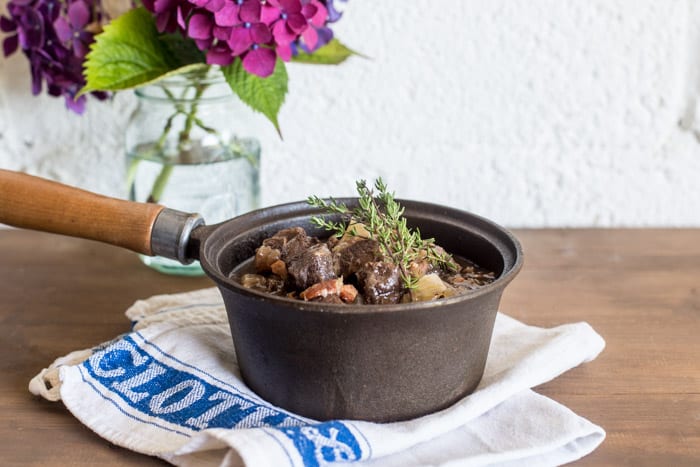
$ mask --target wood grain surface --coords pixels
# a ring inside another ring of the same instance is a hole
[[[505,292],[501,310],[531,325],[548,326],[586,320],[606,339],[607,347],[599,357],[535,389],[603,427],[609,435],[600,447],[576,465],[700,466],[700,230],[516,230],[527,256],[524,269]],[[123,312],[134,301],[154,294],[179,292],[213,285],[208,279],[164,276],[143,266],[134,253],[89,241],[27,231],[0,230],[0,412],[0,465],[72,466],[121,466],[166,465],[162,461],[115,447],[83,426],[59,403],[46,402],[26,391],[29,379],[58,356],[105,341],[130,329]]]
[[[0,198],[2,205],[0,212],[0,223],[22,228],[67,235],[87,239],[96,240],[123,247],[139,253],[151,254],[151,233],[156,218],[164,206],[152,203],[139,203],[104,196],[27,174],[0,169]]]

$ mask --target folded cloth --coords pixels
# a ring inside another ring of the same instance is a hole
[[[527,326],[499,312],[497,318],[484,376],[476,391],[445,410],[410,421],[382,424],[359,421],[313,421],[269,404],[244,385],[237,366],[223,302],[215,288],[188,293],[156,296],[136,303],[125,313],[133,323],[133,331],[92,349],[74,352],[57,360],[30,382],[30,391],[51,400],[61,400],[78,419],[108,441],[138,452],[156,456],[176,465],[248,466],[261,467],[333,465],[352,462],[365,466],[560,465],[577,459],[593,451],[604,439],[605,431],[554,401],[529,390],[596,356],[604,349],[604,340],[586,323],[569,324],[549,329]]]

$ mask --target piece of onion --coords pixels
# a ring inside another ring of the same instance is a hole
[[[445,292],[449,288],[436,273],[432,273],[423,276],[418,280],[415,288],[411,289],[411,296],[413,301],[425,301],[443,297]]]
[[[364,224],[357,222],[352,222],[352,220],[346,229],[345,233],[341,239],[341,241],[350,239],[351,238],[363,238],[368,239],[372,237],[370,233],[367,229]]]

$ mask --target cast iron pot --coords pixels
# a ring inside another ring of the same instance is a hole
[[[483,373],[499,302],[505,286],[515,277],[522,265],[522,250],[517,240],[502,227],[470,213],[433,204],[401,200],[409,225],[419,227],[424,237],[432,237],[449,252],[468,258],[498,274],[495,282],[470,293],[436,301],[394,305],[346,305],[309,302],[277,297],[246,289],[228,277],[230,272],[252,256],[260,242],[284,227],[303,226],[310,235],[323,236],[308,220],[319,211],[302,202],[264,208],[216,225],[206,226],[198,215],[183,213],[156,205],[115,200],[31,176],[0,170],[0,223],[104,241],[145,254],[158,254],[186,262],[198,259],[207,275],[216,282],[224,300],[239,366],[245,383],[264,399],[287,410],[315,419],[357,419],[384,422],[410,419],[448,407],[477,388]],[[352,207],[356,199],[344,199]]]

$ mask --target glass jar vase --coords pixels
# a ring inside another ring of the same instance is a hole
[[[236,134],[234,114],[235,98],[221,74],[210,71],[202,71],[173,77],[135,90],[139,105],[131,117],[126,130],[127,182],[129,200],[158,203],[173,209],[201,214],[208,224],[220,222],[259,207],[259,180],[260,146],[256,139]],[[141,255],[142,261],[160,272],[183,275],[203,275],[198,262],[187,265],[161,257],[149,257]]]

